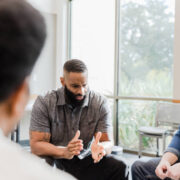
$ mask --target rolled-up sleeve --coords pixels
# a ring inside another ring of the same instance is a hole
[[[46,132],[50,132],[50,124],[49,120],[48,111],[45,103],[42,97],[40,95],[36,100],[33,106],[32,112],[31,114],[30,131],[35,131]]]
[[[166,148],[165,152],[171,152],[177,156],[178,158],[180,155],[180,126],[178,130],[179,131],[177,131],[173,137],[173,138],[167,149]]]

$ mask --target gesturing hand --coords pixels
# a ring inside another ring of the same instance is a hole
[[[75,135],[73,139],[70,141],[65,150],[65,154],[64,155],[66,159],[71,159],[75,156],[73,155],[79,155],[81,150],[83,150],[83,144],[82,140],[79,139],[80,135],[80,131],[78,130]]]
[[[94,141],[91,146],[91,148],[92,158],[94,159],[94,163],[96,163],[100,161],[103,157],[104,155],[105,157],[106,153],[103,146],[99,143],[99,141],[101,137],[102,133],[100,132],[98,132]]]
[[[162,160],[157,167],[155,171],[156,175],[161,179],[165,179],[167,176],[167,170],[169,169],[170,165],[168,161]]]

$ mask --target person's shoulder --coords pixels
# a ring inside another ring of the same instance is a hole
[[[10,161],[15,162],[15,159],[19,160],[18,159],[23,156],[23,149],[17,144],[9,139],[5,137],[0,137],[0,153],[1,151],[0,155],[1,163],[6,163],[8,160],[9,158]]]
[[[1,150],[5,150],[5,149],[7,150],[3,152],[16,152],[17,150],[17,152],[22,149],[18,147],[17,144],[12,141],[9,141],[11,140],[6,137],[1,136],[0,139],[0,148]],[[0,154],[2,155],[1,152]]]
[[[72,176],[66,173],[59,170],[54,169],[49,166],[42,160],[34,155],[31,154],[17,144],[4,137],[1,137],[0,140],[0,153],[1,151],[0,156],[1,161],[0,170],[2,173],[0,173],[0,178],[3,173],[7,171],[11,172],[11,174],[5,179],[11,179],[12,176],[14,180],[15,179],[38,180],[40,179],[47,180],[55,179],[53,180],[64,179],[68,179],[66,180],[74,179]],[[16,172],[20,172],[18,173],[16,175]]]
[[[91,90],[89,92],[89,102],[93,105],[98,105],[98,106],[102,105],[102,104],[107,102],[107,100],[105,96],[98,92]]]
[[[52,104],[56,104],[58,97],[58,93],[61,92],[61,89],[59,89],[55,90],[49,91],[44,94],[38,96],[36,100],[36,103],[40,103],[39,102],[42,104],[51,105]]]
[[[45,101],[50,100],[56,98],[57,98],[57,92],[60,90],[58,89],[59,90],[54,90],[48,91],[45,93],[38,96],[37,99],[44,100]]]

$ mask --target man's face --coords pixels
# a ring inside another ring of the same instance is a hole
[[[64,72],[64,77],[60,79],[62,84],[65,88],[65,92],[69,99],[70,97],[72,102],[73,101],[76,105],[76,102],[82,102],[84,99],[88,89],[87,82],[87,72],[81,73],[72,72],[68,73],[69,72]]]

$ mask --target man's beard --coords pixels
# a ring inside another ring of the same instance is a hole
[[[77,100],[76,97],[79,96],[83,96],[80,94],[75,94],[72,92],[65,86],[64,90],[66,103],[67,103],[73,106],[73,107],[82,106],[84,102],[86,96],[84,96],[82,100]]]

